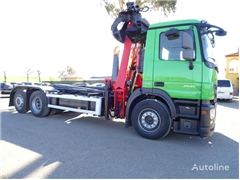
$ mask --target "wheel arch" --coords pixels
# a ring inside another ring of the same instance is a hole
[[[128,100],[127,106],[126,109],[126,127],[132,126],[131,119],[132,110],[137,103],[145,99],[156,99],[164,103],[168,109],[171,117],[172,119],[176,118],[177,115],[176,108],[173,101],[169,95],[164,91],[159,89],[143,88],[139,88],[132,93]]]

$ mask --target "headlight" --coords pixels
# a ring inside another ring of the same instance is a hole
[[[216,112],[215,109],[211,109],[210,112],[210,119],[214,119],[215,117]]]

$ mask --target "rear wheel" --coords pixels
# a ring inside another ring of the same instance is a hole
[[[33,115],[39,117],[43,117],[48,115],[50,111],[50,109],[47,105],[47,98],[45,94],[41,91],[35,91],[31,94],[29,102],[30,109]]]
[[[140,135],[145,138],[151,139],[155,139],[164,138],[169,132],[171,128],[171,119],[168,110],[165,105],[161,102],[157,100],[149,99],[139,102],[133,109],[131,118],[133,126],[136,132]]]
[[[51,116],[52,115],[54,115],[62,113],[64,110],[56,109],[51,108],[49,113],[47,114]]]
[[[14,96],[14,100],[13,98],[15,109],[20,113],[25,113],[29,111],[29,105],[26,98],[26,92],[23,91],[23,90],[20,90],[16,91],[16,92]]]
[[[48,114],[49,116],[54,115],[57,113],[57,109],[53,109],[51,108]]]

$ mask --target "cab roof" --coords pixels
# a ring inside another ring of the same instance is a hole
[[[192,24],[201,23],[201,21],[194,19],[187,19],[183,20],[178,20],[172,21],[160,22],[152,24],[148,27],[151,29],[152,28],[158,28],[168,26],[179,25],[188,24]]]

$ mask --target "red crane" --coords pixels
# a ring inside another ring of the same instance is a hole
[[[129,2],[127,5],[127,10],[120,12],[118,18],[114,22],[111,29],[115,38],[120,42],[124,43],[124,48],[121,62],[118,74],[116,81],[110,78],[105,79],[105,85],[108,81],[110,87],[114,93],[114,116],[118,118],[125,118],[125,111],[128,98],[135,88],[138,88],[142,86],[142,82],[141,73],[138,72],[138,68],[140,59],[140,51],[142,47],[145,42],[146,37],[146,33],[149,23],[145,19],[141,18],[141,14],[139,12],[144,10],[138,7],[135,3]],[[122,29],[118,31],[117,27],[119,23],[123,23]]]

